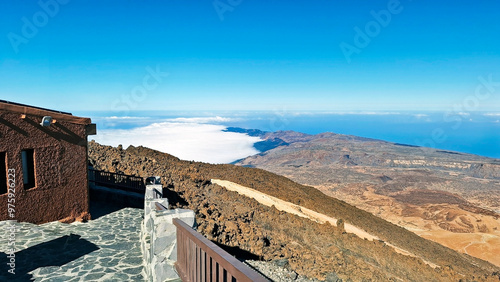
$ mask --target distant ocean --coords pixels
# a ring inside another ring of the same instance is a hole
[[[400,113],[392,112],[303,112],[295,113],[283,111],[273,112],[177,112],[135,112],[129,113],[125,116],[118,116],[111,112],[74,113],[89,116],[98,124],[98,131],[108,133],[108,137],[118,131],[122,133],[139,128],[166,123],[169,127],[176,123],[212,125],[218,125],[212,130],[219,130],[224,127],[237,127],[267,131],[290,130],[310,134],[329,132],[379,139],[391,142],[436,148],[446,150],[468,153],[495,158],[500,158],[500,113],[483,112],[465,113],[453,113],[449,114],[432,112],[426,113],[418,112],[404,112]]]

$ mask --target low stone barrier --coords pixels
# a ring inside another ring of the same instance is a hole
[[[146,185],[144,201],[144,218],[141,228],[141,245],[147,281],[181,281],[175,269],[175,263],[177,260],[177,252],[176,229],[172,222],[173,218],[178,218],[191,227],[195,227],[195,215],[194,211],[185,209],[169,209],[168,199],[162,197],[162,185]],[[157,206],[162,208],[158,210]]]

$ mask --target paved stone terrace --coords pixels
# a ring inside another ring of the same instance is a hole
[[[12,223],[5,221],[0,222],[0,228],[3,234],[0,238],[0,261],[3,269],[0,275],[0,281],[28,281],[32,279],[39,281],[145,281],[142,256],[140,245],[140,227],[143,214],[143,209],[125,208],[114,211],[103,211],[98,209],[91,212],[94,218],[99,217],[86,223],[79,223],[65,224],[58,222],[54,222],[38,225],[27,223],[17,223],[18,229],[16,236],[16,264],[15,275],[8,273],[7,258],[6,252],[8,248],[8,232],[4,231]]]

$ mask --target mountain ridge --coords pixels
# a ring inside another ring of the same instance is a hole
[[[325,195],[317,189],[301,185],[281,176],[259,169],[228,165],[216,165],[180,160],[176,157],[143,147],[115,148],[89,141],[89,162],[97,169],[141,176],[160,175],[165,182],[165,194],[171,195],[172,206],[194,209],[198,225],[198,231],[208,238],[227,248],[236,255],[247,254],[266,260],[286,259],[296,273],[323,280],[332,272],[342,279],[409,280],[425,280],[446,281],[464,278],[469,279],[499,281],[500,268],[481,260],[465,255],[424,239],[404,229],[345,203]],[[264,206],[255,201],[211,183],[213,178],[228,180],[279,198],[358,225],[378,235],[381,239],[403,247],[440,267],[434,269],[419,259],[398,254],[381,241],[368,241],[344,232],[340,228],[327,224],[320,224]]]
[[[237,165],[264,169],[287,177],[305,185],[310,185],[329,195],[343,200],[360,208],[457,250],[468,252],[491,261],[500,266],[498,255],[500,248],[500,160],[486,157],[437,149],[398,144],[385,141],[330,133],[314,135],[301,135],[295,132],[266,133],[262,138],[281,138],[289,144],[240,160]],[[494,236],[485,243],[468,246],[467,240],[484,241],[485,236]]]

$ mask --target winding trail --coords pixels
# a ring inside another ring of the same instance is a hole
[[[288,202],[261,192],[229,181],[216,179],[211,179],[211,182],[225,188],[230,191],[234,191],[247,197],[254,199],[260,203],[269,207],[273,206],[278,210],[283,211],[302,217],[307,218],[318,223],[323,224],[328,222],[334,226],[337,226],[337,219],[301,206]],[[347,233],[351,233],[363,239],[371,241],[376,240],[381,240],[377,237],[358,227],[348,223],[344,223],[344,229]],[[388,246],[392,247],[397,252],[404,255],[421,259],[425,263],[434,268],[439,267],[439,266],[424,259],[410,252],[395,246],[389,243],[383,242]]]

